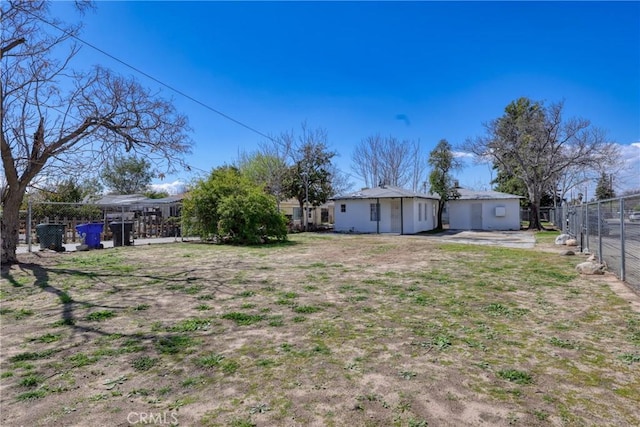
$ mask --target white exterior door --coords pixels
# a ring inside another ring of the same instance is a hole
[[[470,222],[472,230],[480,230],[483,228],[482,209],[482,203],[471,203],[471,220]]]
[[[401,221],[401,201],[398,199],[391,199],[391,233],[400,233],[402,224]]]

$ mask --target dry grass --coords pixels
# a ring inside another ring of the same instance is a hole
[[[584,278],[573,273],[576,260],[545,251],[434,243],[429,237],[320,235],[294,235],[288,244],[254,248],[188,244],[158,245],[79,253],[27,255],[24,263],[3,272],[1,291],[2,373],[0,383],[3,425],[130,425],[145,420],[154,424],[262,426],[283,425],[429,426],[452,425],[640,425],[640,315],[607,284],[610,277]]]

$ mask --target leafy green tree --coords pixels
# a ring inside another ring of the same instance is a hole
[[[183,226],[188,233],[198,235],[206,239],[214,239],[219,242],[226,241],[242,244],[255,244],[270,238],[281,240],[286,240],[286,218],[278,211],[275,198],[265,193],[262,187],[254,183],[247,177],[242,175],[236,167],[224,166],[212,171],[209,177],[195,183],[184,200],[182,214]]]
[[[612,186],[611,177],[604,172],[602,172],[600,177],[597,183],[596,189],[595,190],[596,200],[604,200],[609,199],[617,197],[616,196],[615,192]]]
[[[446,139],[442,139],[430,153],[428,162],[432,169],[429,176],[430,192],[441,196],[438,202],[437,219],[437,229],[441,231],[443,227],[442,220],[442,215],[443,209],[447,201],[461,197],[455,187],[454,180],[451,174],[452,170],[460,169],[462,165],[454,156],[451,145]]]
[[[133,194],[144,193],[148,191],[154,174],[151,168],[151,164],[146,159],[133,156],[115,156],[115,158],[109,161],[101,172],[101,177],[104,184],[114,194]]]
[[[149,189],[143,193],[144,196],[150,199],[160,199],[165,198],[170,196],[170,194],[166,191],[158,191]]]
[[[256,152],[252,154],[245,154],[241,156],[238,162],[238,167],[242,174],[247,177],[256,184],[264,187],[265,191],[274,196],[278,204],[286,198],[284,186],[284,181],[289,169],[286,162],[286,158],[273,150],[276,153],[272,154],[264,152]],[[263,148],[264,151],[269,148]]]
[[[332,160],[336,153],[328,149],[326,131],[322,129],[310,130],[303,124],[301,133],[298,137],[296,143],[292,144],[291,155],[293,162],[284,180],[285,195],[298,200],[300,208],[303,212],[306,204],[317,207],[326,202],[334,193],[332,182]],[[305,229],[307,222],[307,215],[305,211]],[[289,135],[290,140],[294,140],[293,135]]]
[[[505,171],[498,165],[494,165],[494,169],[498,170],[497,176],[492,182],[495,191],[522,196],[520,200],[520,205],[523,209],[530,205],[527,188],[522,179],[517,176],[512,175]],[[553,204],[554,193],[553,189],[543,191],[541,199],[541,206],[552,206]],[[560,203],[561,201],[556,194],[556,202]]]
[[[47,188],[42,189],[33,194],[30,199],[32,203],[32,218],[38,221],[46,217],[52,219],[56,217],[79,218],[93,220],[102,219],[102,211],[98,208],[90,204],[83,204],[84,199],[92,196],[96,190],[95,183],[92,179],[79,184],[74,179],[66,179],[55,184]]]

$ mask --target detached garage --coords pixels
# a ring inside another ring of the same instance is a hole
[[[448,201],[449,228],[453,230],[520,230],[520,196],[493,191],[474,191],[461,188],[457,188],[460,198]]]
[[[434,229],[436,225],[435,217],[439,196],[414,192],[397,187],[389,186],[381,186],[376,188],[366,189],[343,196],[336,197],[332,199],[335,203],[334,208],[334,232],[415,234]]]

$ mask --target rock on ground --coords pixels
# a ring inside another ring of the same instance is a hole
[[[589,261],[578,264],[575,270],[582,274],[591,275],[604,274],[606,266],[596,262]]]

